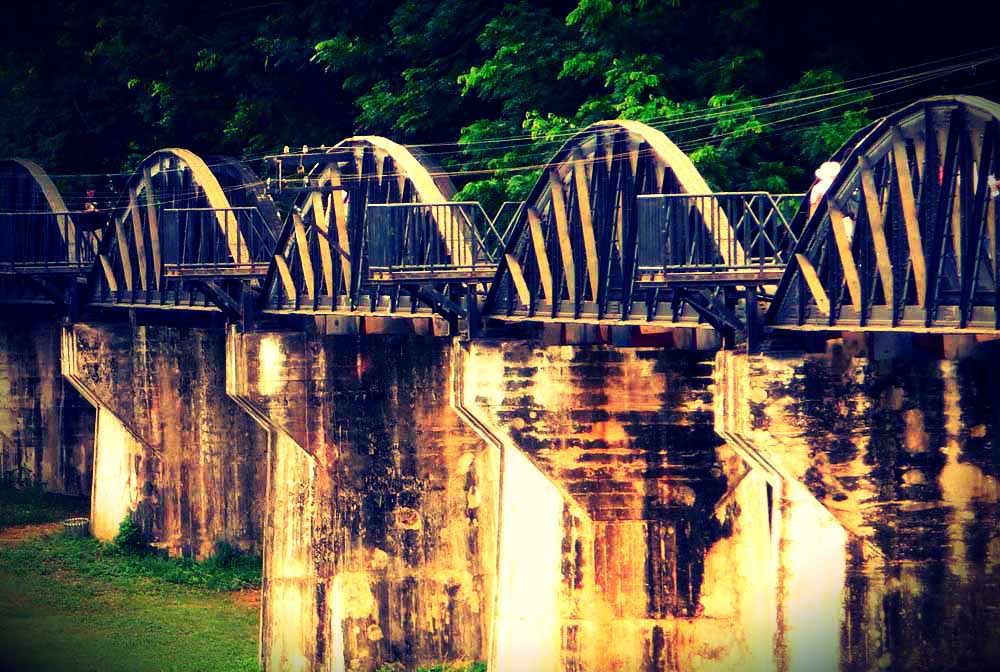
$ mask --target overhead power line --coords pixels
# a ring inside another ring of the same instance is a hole
[[[820,115],[859,103],[869,92],[874,99],[947,76],[968,68],[1000,61],[1000,53],[954,63],[958,57],[933,61],[921,65],[949,64],[913,73],[917,65],[853,79],[848,82],[869,81],[867,85],[841,88],[792,98],[790,94],[779,94],[761,99],[773,102],[733,108],[705,108],[659,122],[643,122],[655,128],[680,133],[715,127],[721,117],[738,115],[763,116],[759,126],[770,130],[759,132],[759,136],[802,129],[814,125],[813,121],[802,123],[803,119]],[[431,177],[448,177],[514,173],[544,169],[549,163],[529,160],[536,157],[549,157],[554,153],[549,148],[526,153],[519,152],[517,158],[528,161],[520,165],[496,167],[476,167],[472,164],[463,169],[431,172]],[[690,151],[709,143],[719,142],[744,131],[737,129],[684,140],[676,143],[681,150]],[[58,179],[131,176],[137,173],[116,173],[66,173],[49,175]],[[530,140],[535,145],[545,146],[579,134],[583,128],[557,133],[548,138]],[[264,185],[264,181],[256,180],[226,186],[222,189],[228,193]],[[182,192],[172,192],[170,201],[198,196],[201,191],[196,187]],[[374,173],[342,174],[342,182],[354,182],[370,178]],[[463,144],[460,149],[452,152],[422,152],[429,156],[465,153],[467,147]],[[515,140],[508,148],[522,147],[521,139],[532,136],[510,136],[505,140]],[[243,162],[259,162],[271,154],[259,154],[243,158]],[[481,141],[493,143],[490,149],[503,148],[504,137]],[[82,204],[88,200],[84,196],[64,199],[67,204]],[[454,143],[427,143],[406,146],[412,148],[442,146]],[[909,74],[872,81],[878,77],[910,71]],[[126,209],[128,205],[117,205],[106,209],[117,212]],[[209,162],[210,168],[226,165],[227,161]],[[964,55],[997,52],[997,47]],[[874,105],[869,111],[887,108],[893,105]],[[824,85],[802,90],[807,91],[829,88]],[[157,205],[169,202],[153,200],[148,204]],[[383,176],[398,176],[402,173],[383,173]],[[169,170],[185,170],[186,166],[180,166]]]

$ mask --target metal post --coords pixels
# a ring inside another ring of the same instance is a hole
[[[756,287],[751,285],[746,287],[746,327],[747,331],[746,336],[747,354],[751,355],[760,353],[761,339],[761,329],[760,318],[757,299],[757,291]]]

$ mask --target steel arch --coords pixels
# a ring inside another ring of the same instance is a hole
[[[59,223],[56,227],[59,237],[63,243],[60,258],[52,258],[47,261],[67,263],[77,259],[77,249],[78,239],[76,226],[58,189],[44,170],[36,162],[27,159],[14,157],[0,160],[0,200],[3,204],[3,209],[12,212],[24,211],[29,218],[33,212],[61,213]],[[48,225],[50,218],[45,218],[45,222],[35,222],[40,226]],[[13,257],[5,261],[17,262]]]
[[[658,321],[686,322],[702,320],[704,303],[694,295],[671,290],[660,277],[640,272],[639,247],[638,197],[645,195],[701,195],[690,203],[691,216],[685,219],[690,234],[702,240],[714,260],[729,268],[745,265],[747,254],[724,211],[717,208],[710,188],[689,158],[660,131],[636,121],[619,120],[599,122],[576,134],[555,154],[518,215],[483,308],[483,315],[490,318],[621,323]],[[689,300],[700,307],[687,311],[681,304]]]
[[[398,285],[388,291],[367,279],[367,245],[366,208],[370,205],[418,203],[446,204],[455,192],[450,179],[421,154],[380,136],[355,136],[344,140],[320,154],[308,154],[309,169],[304,172],[298,198],[283,227],[264,283],[261,309],[269,312],[374,313],[394,313],[400,304]],[[296,154],[275,157],[280,161],[295,163]],[[439,222],[442,240],[454,245],[444,234],[444,222]],[[409,309],[418,312],[415,295]],[[458,240],[456,245],[466,245],[465,240]]]
[[[946,333],[1000,331],[997,288],[996,177],[1000,168],[1000,105],[973,96],[942,96],[916,102],[877,122],[842,160],[844,166],[808,221],[764,322],[774,328],[806,330],[840,329]]]
[[[217,159],[212,167],[200,157],[187,149],[169,148],[156,151],[143,160],[128,181],[102,239],[90,281],[91,302],[100,304],[172,308],[216,309],[226,305],[225,292],[213,282],[222,279],[244,279],[262,276],[273,245],[277,214],[269,197],[263,193],[261,181],[247,168],[230,158]]]

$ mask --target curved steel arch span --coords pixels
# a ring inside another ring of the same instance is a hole
[[[672,287],[666,280],[669,270],[736,269],[748,263],[746,244],[730,221],[731,210],[724,209],[689,158],[660,131],[635,121],[604,121],[588,127],[569,140],[549,162],[516,219],[482,311],[486,318],[622,323],[669,322],[696,322],[707,316],[706,310],[718,297]]]
[[[266,183],[256,173],[240,160],[227,156],[208,156],[207,163],[223,190],[232,207],[256,208],[260,213],[261,223],[271,230],[275,239],[280,231],[280,219],[276,205],[268,193]]]
[[[997,177],[1000,171],[1000,105],[975,96],[934,97],[911,104],[876,123],[842,160],[843,167],[807,224],[766,317],[766,324],[775,328],[807,330],[835,329],[951,333],[963,331],[1000,333],[1000,295],[997,290]]]
[[[8,181],[11,175],[20,172],[29,177],[31,181],[50,210],[54,212],[66,211],[66,206],[61,195],[55,185],[44,170],[36,163],[27,159],[14,157],[0,160],[0,169],[9,174],[4,178],[4,196],[2,200],[5,209],[19,209],[33,204],[34,200],[29,195],[29,200],[22,202],[19,197],[23,198],[26,194],[17,194],[12,191],[12,186]]]
[[[221,293],[211,284],[223,278],[238,279],[262,276],[273,245],[276,215],[275,207],[261,189],[262,183],[248,168],[231,159],[218,159],[213,167],[188,149],[168,148],[156,151],[143,160],[129,180],[104,233],[91,278],[91,300],[96,303],[158,307],[217,308]],[[198,283],[197,293],[191,282]]]
[[[298,198],[282,229],[264,285],[262,310],[285,312],[395,312],[399,302],[399,287],[385,290],[369,279],[368,256],[371,244],[367,222],[368,207],[395,204],[446,204],[456,191],[450,180],[422,155],[385,138],[377,136],[358,136],[345,139],[319,156],[309,155],[311,164],[303,179]],[[433,218],[440,240],[451,255],[469,244],[462,236],[449,235],[445,216]],[[281,158],[294,163],[295,154]],[[414,299],[413,312],[419,310]]]
[[[0,159],[0,210],[6,211],[0,223],[7,230],[3,232],[6,250],[1,261],[8,263],[26,263],[45,262],[54,266],[69,264],[80,261],[77,247],[79,242],[75,223],[58,189],[43,169],[36,162],[21,158]],[[32,245],[19,245],[19,238],[50,239],[43,249],[30,249]],[[52,230],[43,232],[43,227]],[[31,258],[23,257],[26,253]]]

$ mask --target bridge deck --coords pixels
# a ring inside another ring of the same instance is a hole
[[[750,269],[714,271],[662,271],[648,272],[644,269],[640,269],[637,279],[639,285],[645,287],[684,285],[689,286],[704,285],[715,286],[719,285],[746,286],[752,286],[777,283],[784,273],[784,265]]]
[[[8,236],[0,237],[0,299],[7,303],[48,302],[73,315],[89,306],[223,312],[227,319],[252,325],[255,316],[292,314],[415,317],[433,314],[472,330],[485,321],[602,324],[712,325],[728,337],[767,328],[795,330],[1000,333],[999,208],[988,180],[1000,165],[1000,121],[996,108],[969,97],[914,104],[880,121],[844,146],[834,159],[846,166],[814,209],[801,194],[710,191],[686,156],[653,129],[626,122],[599,123],[575,135],[556,154],[525,201],[516,203],[508,219],[487,216],[480,203],[455,201],[406,149],[379,138],[354,138],[330,151],[276,154],[279,190],[302,191],[283,222],[265,190],[226,192],[221,183],[236,177],[212,173],[197,157],[176,149],[151,154],[120,196],[120,206],[96,232],[86,214],[50,204],[50,211],[10,210],[1,219]],[[201,190],[192,198],[167,178],[180,164]]]
[[[491,281],[496,274],[497,264],[485,264],[474,268],[410,269],[388,270],[372,269],[369,276],[372,282],[379,283],[441,282],[458,281]]]
[[[253,263],[188,266],[174,265],[165,265],[163,270],[164,278],[263,278],[268,272],[269,262]]]
[[[0,264],[0,275],[11,276],[32,276],[55,275],[84,275],[90,271],[91,265],[49,263],[51,264]]]

